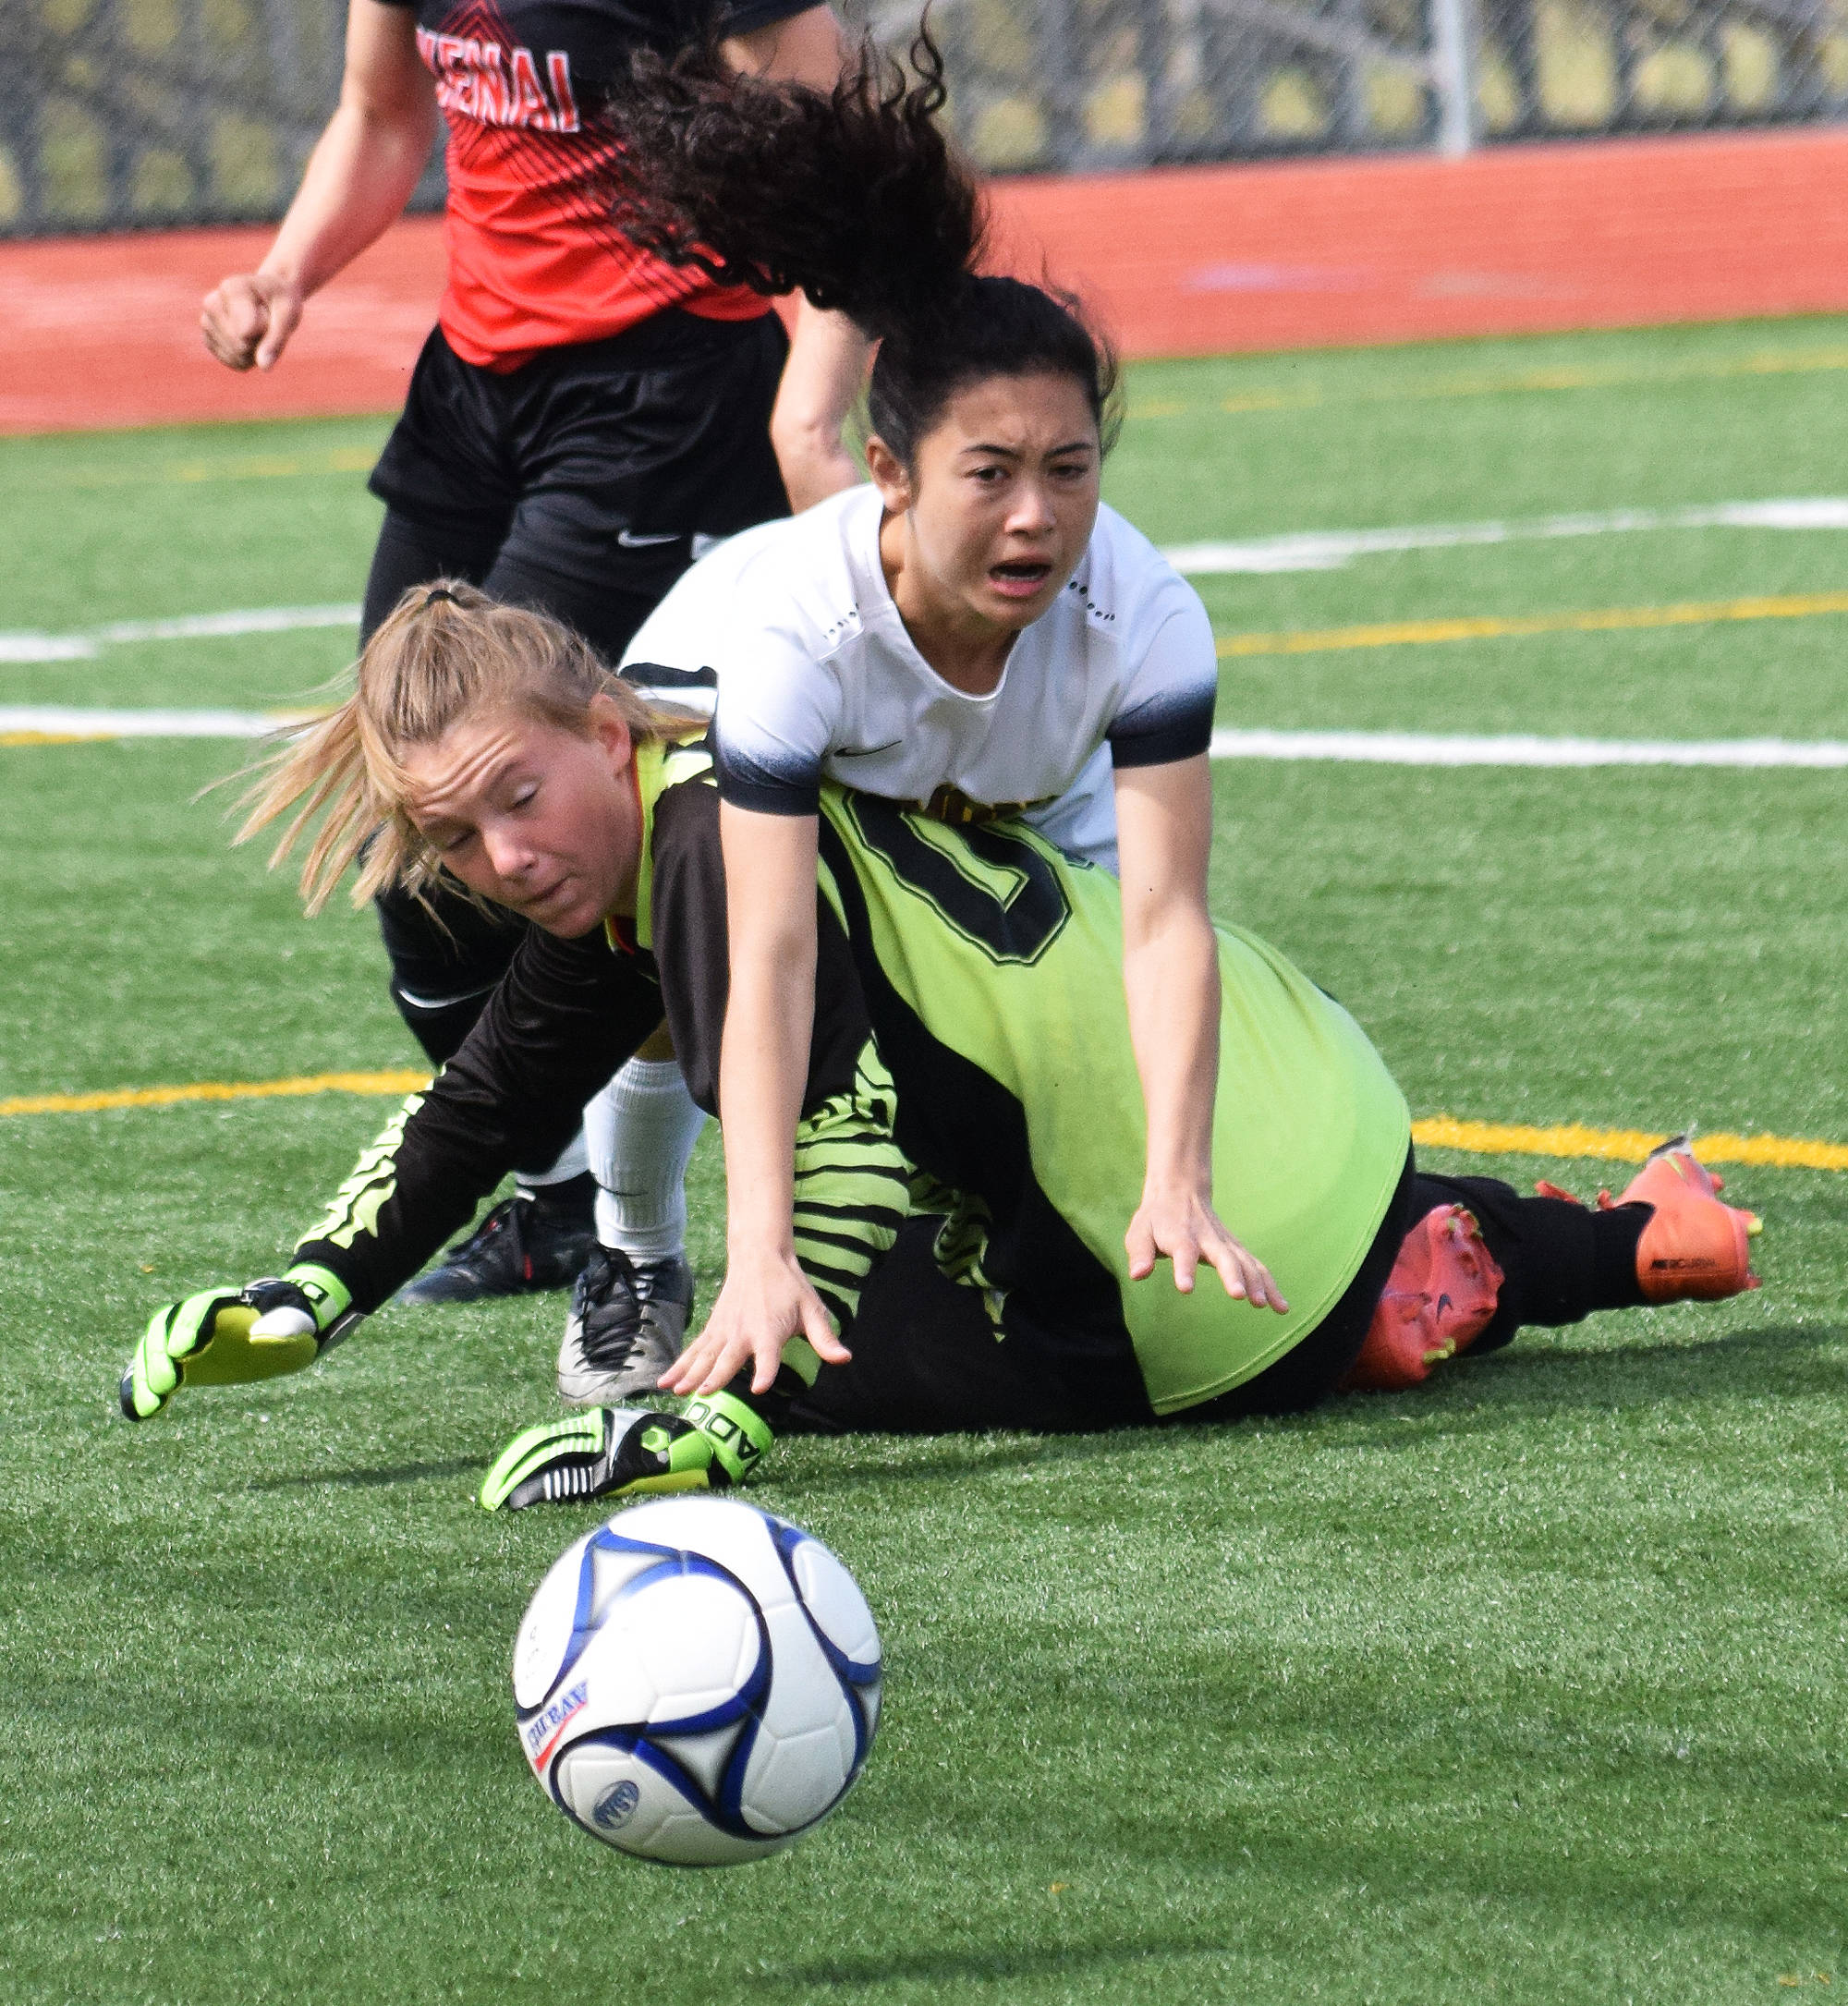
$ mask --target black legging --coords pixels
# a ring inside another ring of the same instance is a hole
[[[485,529],[477,523],[459,521],[446,525],[419,521],[388,507],[375,548],[363,602],[360,638],[362,647],[407,589],[441,577],[458,577],[478,586],[498,601],[546,610],[581,634],[612,663],[618,663],[628,642],[658,601],[659,594],[619,590],[605,584],[593,589],[541,565],[535,553],[499,526]]]
[[[1123,1372],[1093,1373],[1094,1360],[1062,1360],[1055,1339],[1034,1344],[997,1339],[979,1294],[944,1279],[931,1257],[936,1221],[915,1217],[869,1280],[847,1342],[854,1354],[851,1365],[823,1368],[812,1391],[796,1403],[787,1425],[796,1431],[934,1433],[1013,1429],[1040,1432],[1080,1431],[1157,1422],[1146,1398],[1125,1392]],[[1553,1327],[1577,1322],[1594,1310],[1631,1307],[1645,1301],[1635,1273],[1635,1246],[1649,1208],[1630,1205],[1600,1212],[1550,1198],[1526,1198],[1497,1179],[1441,1177],[1419,1172],[1410,1155],[1392,1203],[1357,1276],[1328,1316],[1282,1358],[1232,1392],[1173,1417],[1192,1423],[1304,1411],[1330,1395],[1353,1365],[1404,1237],[1429,1210],[1454,1202],[1470,1208],[1504,1277],[1496,1316],[1472,1350],[1498,1349],[1526,1324]],[[1098,1379],[1110,1381],[1108,1404],[1093,1396]],[[1160,1271],[1142,1287],[1172,1286]]]
[[[407,590],[444,577],[464,578],[500,602],[543,610],[578,632],[614,667],[648,614],[695,555],[699,534],[723,535],[787,513],[788,501],[767,430],[788,345],[774,316],[732,324],[670,309],[614,337],[547,350],[509,372],[467,365],[435,330],[418,359],[405,407],[369,483],[387,505],[364,595],[362,647]],[[399,893],[378,901],[396,1004],[434,1064],[452,1056],[509,963],[526,923],[494,924],[456,897],[434,899],[444,925]]]

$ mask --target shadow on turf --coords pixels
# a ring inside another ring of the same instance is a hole
[[[1398,1395],[1354,1396],[1292,1424],[1310,1427],[1324,1416],[1352,1424],[1374,1412],[1399,1421],[1424,1409],[1434,1418],[1491,1424],[1571,1410],[1670,1406],[1720,1396],[1840,1396],[1848,1387],[1848,1358],[1839,1355],[1848,1337],[1848,1329],[1839,1325],[1773,1326],[1701,1340],[1621,1344],[1593,1351],[1538,1342],[1441,1370],[1428,1388]]]
[[[1351,1443],[1358,1436],[1382,1448],[1413,1448],[1422,1438],[1402,1432],[1408,1418],[1478,1432],[1570,1410],[1662,1409],[1720,1395],[1841,1396],[1848,1388],[1848,1359],[1822,1355],[1848,1343],[1848,1326],[1774,1326],[1703,1340],[1625,1344],[1588,1352],[1537,1341],[1441,1372],[1429,1386],[1401,1394],[1343,1396],[1305,1415],[1167,1429],[1137,1429],[1090,1435],[998,1434],[963,1437],[791,1436],[791,1445],[827,1442],[851,1453],[821,1467],[780,1467],[772,1475],[804,1494],[856,1486],[873,1477],[882,1483],[960,1481],[1139,1452],[1154,1440],[1174,1442],[1251,1429],[1323,1432]],[[251,1492],[374,1488],[479,1476],[484,1458],[468,1458],[255,1479],[245,1488]],[[874,1443],[905,1445],[896,1455],[864,1453]]]
[[[1848,1389],[1848,1358],[1823,1356],[1848,1343],[1848,1325],[1781,1325],[1710,1336],[1586,1348],[1537,1332],[1499,1353],[1441,1368],[1428,1385],[1397,1394],[1339,1395],[1304,1414],[1198,1424],[1179,1416],[1171,1427],[1122,1429],[1089,1435],[851,1436],[787,1438],[840,1444],[966,1442],[962,1452],[931,1451],[877,1465],[881,1481],[955,1477],[1030,1467],[1054,1460],[1088,1460],[1155,1440],[1198,1440],[1227,1431],[1285,1429],[1308,1433],[1336,1423],[1348,1429],[1375,1416],[1399,1424],[1409,1416],[1454,1417],[1460,1412],[1511,1420],[1564,1409],[1655,1406],[1710,1397],[1716,1392],[1839,1395]],[[855,1482],[870,1472],[857,1464],[802,1473],[803,1487]]]
[[[244,1488],[250,1492],[279,1492],[326,1488],[361,1489],[479,1476],[485,1460],[481,1456],[444,1461],[254,1479]]]
[[[771,1477],[799,1485],[803,1490],[849,1487],[874,1477],[881,1483],[953,1480],[1031,1468],[1061,1455],[1082,1457],[1106,1451],[1124,1437],[1117,1434],[1076,1437],[1027,1434],[918,1436],[868,1434],[791,1438],[790,1441],[826,1442],[837,1448],[861,1452],[847,1462],[833,1461],[827,1466],[797,1469],[785,1464],[772,1471]],[[890,1454],[892,1443],[902,1444],[895,1460],[873,1460],[864,1453],[876,1443],[880,1454]],[[922,1453],[910,1453],[924,1442],[952,1445]]]
[[[793,1991],[805,1997],[822,1988],[872,1988],[898,1982],[926,1986],[995,1981],[1017,1981],[1129,1967],[1180,1959],[1218,1958],[1232,1954],[1228,1944],[1221,1941],[1049,1948],[1039,1951],[994,1951],[897,1959],[832,1960],[778,1973],[763,1972],[755,1982],[770,1993]]]

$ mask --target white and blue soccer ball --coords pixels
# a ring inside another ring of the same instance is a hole
[[[522,1746],[538,1781],[563,1811],[594,1837],[627,1854],[679,1865],[723,1865],[753,1860],[791,1844],[833,1811],[859,1774],[873,1739],[880,1709],[881,1652],[876,1625],[854,1577],[826,1546],[792,1523],[735,1500],[667,1497],[633,1505],[568,1547],[540,1585],[517,1635],[512,1678]]]

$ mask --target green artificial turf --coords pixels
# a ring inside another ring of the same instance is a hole
[[[115,1378],[147,1310],[195,1285],[271,1270],[390,1105],[335,1096],[0,1119],[0,1985],[8,2000],[152,2006],[517,2000],[660,2002],[1746,2000],[1848,1985],[1847,1176],[1739,1168],[1730,1187],[1765,1216],[1764,1291],[1726,1305],[1611,1315],[1449,1369],[1413,1395],[1343,1399],[1299,1421],[1067,1441],[1026,1437],[782,1443],[760,1496],[833,1542],[867,1587],[888,1648],[887,1713],[866,1779],[827,1828],[787,1855],[735,1873],[673,1874],[608,1854],[547,1808],[517,1753],[506,1662],[526,1597],[595,1508],[491,1519],[468,1502],[481,1466],[515,1428],[547,1412],[561,1301],[383,1315],[311,1375],[249,1390],[199,1390],[140,1430],[112,1417]],[[1217,907],[1277,942],[1356,1010],[1424,1114],[1650,1127],[1679,1124],[1846,1139],[1842,774],[1387,769],[1229,761],[1218,767]],[[1132,390],[1193,414],[1133,419],[1112,475],[1113,498],[1163,541],[1837,491],[1845,439],[1839,371],[1718,373],[1763,357],[1840,353],[1848,328],[1819,322],[1142,368]],[[0,748],[0,1096],[412,1064],[364,916],[308,924],[196,789],[244,756],[226,743]],[[0,444],[0,630],[357,597],[374,516],[347,458],[380,430],[354,424]],[[1238,723],[1842,736],[1831,619],[1230,663],[1222,715]],[[1837,536],[1708,531],[1359,560],[1345,571],[1210,583],[1222,631],[1840,588]],[[333,634],[109,650],[91,663],[0,667],[6,700],[267,701],[339,665]],[[694,1253],[709,1301],[722,1248],[718,1156],[710,1132],[694,1168]],[[1432,1155],[1447,1169],[1595,1188],[1623,1165]],[[1608,388],[1414,393],[1562,371],[1627,377]],[[1221,412],[1283,386],[1295,409]]]

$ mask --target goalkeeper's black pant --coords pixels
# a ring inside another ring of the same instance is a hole
[[[914,1215],[867,1282],[847,1340],[855,1355],[848,1366],[822,1368],[813,1388],[796,1402],[784,1426],[792,1431],[934,1433],[1005,1429],[1062,1433],[1157,1424],[1113,1301],[1091,1329],[1071,1324],[1041,1331],[1013,1317],[1006,1339],[998,1339],[981,1291],[947,1280],[932,1257],[938,1220]],[[1635,1274],[1635,1246],[1649,1209],[1632,1205],[1600,1212],[1552,1198],[1525,1198],[1497,1179],[1425,1174],[1409,1156],[1392,1203],[1357,1276],[1330,1314],[1288,1353],[1233,1392],[1170,1418],[1193,1421],[1301,1412],[1329,1396],[1352,1367],[1405,1234],[1430,1210],[1455,1202],[1471,1210],[1504,1277],[1496,1316],[1470,1350],[1481,1354],[1508,1343],[1524,1325],[1556,1327],[1575,1323],[1593,1311],[1635,1306],[1644,1300]],[[1166,1266],[1137,1287],[1173,1287]],[[1217,1277],[1203,1270],[1197,1287],[1218,1287]]]

